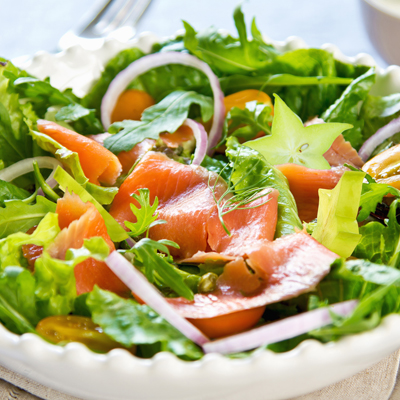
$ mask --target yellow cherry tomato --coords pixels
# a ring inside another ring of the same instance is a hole
[[[366,163],[364,165],[362,168],[364,172],[366,172],[370,175],[379,183],[385,183],[390,185],[400,190],[400,144],[388,149],[374,157]]]
[[[120,96],[111,115],[111,122],[113,123],[118,121],[122,121],[126,119],[135,120],[140,120],[142,114],[144,110],[151,106],[155,104],[154,98],[147,93],[143,91],[134,89],[130,89],[123,92]]]
[[[226,115],[233,107],[237,107],[241,109],[245,109],[246,103],[257,100],[256,101],[267,105],[271,107],[272,111],[271,113],[273,114],[273,107],[271,99],[267,94],[261,91],[253,89],[248,89],[229,95],[224,98],[224,102],[226,111]]]
[[[116,342],[104,333],[102,329],[89,318],[80,316],[51,316],[40,321],[36,328],[39,335],[51,342],[57,344],[64,344],[70,342],[78,342],[84,344],[91,349],[97,352],[107,352],[115,348],[124,348],[134,354],[136,349],[135,346],[127,348]]]

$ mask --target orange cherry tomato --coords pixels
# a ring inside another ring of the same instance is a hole
[[[271,107],[272,111],[271,113],[273,114],[273,107],[271,99],[267,94],[261,91],[253,89],[248,89],[250,90],[245,90],[229,95],[224,98],[224,102],[226,111],[226,115],[233,107],[237,107],[241,109],[245,109],[246,103],[253,101],[256,101],[267,105]]]
[[[151,106],[155,104],[154,98],[147,93],[143,91],[134,89],[130,89],[123,92],[120,96],[111,115],[111,122],[113,123],[118,121],[122,121],[127,119],[134,120],[140,120],[142,114],[144,110]]]
[[[260,307],[254,308],[211,318],[197,319],[188,319],[188,320],[210,338],[218,338],[235,334],[251,328],[259,321],[266,307],[265,305]]]
[[[160,134],[160,137],[169,148],[178,148],[182,143],[193,139],[194,137],[192,130],[188,126],[184,125],[182,125],[173,133],[164,133]]]
[[[95,351],[100,352],[107,352],[115,348],[125,348],[105,334],[102,329],[89,318],[80,316],[51,316],[40,321],[36,328],[39,335],[51,342],[57,344],[62,344],[70,342],[78,342],[83,344]],[[133,346],[126,349],[134,354],[137,347]]]

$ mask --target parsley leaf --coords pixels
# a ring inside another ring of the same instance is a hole
[[[352,127],[351,125],[339,123],[319,124],[304,127],[300,118],[292,112],[279,96],[275,95],[275,113],[272,128],[272,135],[245,143],[245,145],[260,152],[271,164],[275,165],[289,163],[293,163],[315,169],[330,169],[329,164],[322,155],[329,149],[333,142],[343,131]]]

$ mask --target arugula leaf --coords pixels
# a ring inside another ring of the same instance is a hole
[[[195,360],[201,358],[203,354],[199,348],[165,320],[146,305],[139,305],[135,301],[121,298],[115,294],[100,289],[96,286],[93,291],[87,296],[87,304],[92,314],[93,321],[99,325],[108,336],[127,347],[134,344],[148,348],[148,345],[159,343],[161,347],[156,347],[157,351],[169,351],[186,360]],[[153,351],[146,356],[151,357],[154,353]]]
[[[341,178],[335,188],[331,190],[319,189],[319,205],[318,210],[317,223],[312,236],[319,242],[329,249],[342,257],[350,257],[361,238],[356,220],[358,211],[363,181],[365,174],[364,172],[346,171]]]
[[[353,129],[346,131],[343,135],[345,140],[350,142],[353,147],[358,150],[364,141],[362,133],[364,122],[363,118],[359,111],[360,109],[359,103],[365,101],[370,90],[375,81],[375,72],[372,67],[370,70],[356,79],[348,86],[339,99],[326,110],[322,117],[327,122],[347,122],[353,124]]]
[[[55,212],[56,206],[54,203],[41,196],[36,196],[36,204],[32,205],[27,204],[23,201],[18,200],[8,201],[5,204],[5,208],[0,208],[0,238],[4,238],[17,232],[25,232],[37,224],[50,212]]]
[[[116,154],[122,151],[128,151],[133,148],[136,144],[141,142],[146,138],[158,139],[160,133],[165,132],[173,133],[180,127],[188,116],[191,107],[194,103],[200,106],[201,116],[204,122],[208,121],[212,116],[213,112],[213,103],[211,98],[204,96],[192,91],[183,91],[179,90],[171,93],[160,102],[151,107],[147,108],[142,115],[141,121],[131,121],[129,120],[115,123],[110,127],[109,132],[115,134],[105,140],[104,145],[106,148]]]
[[[102,206],[94,197],[77,182],[65,171],[60,167],[58,167],[55,172],[54,179],[59,183],[60,189],[64,191],[68,190],[76,194],[80,197],[83,202],[91,202],[101,214],[105,222],[107,229],[107,231],[111,239],[116,242],[120,242],[128,238],[128,235],[122,227],[118,223]]]
[[[201,166],[219,175],[226,181],[230,180],[231,168],[229,165],[229,160],[227,160],[225,156],[220,155],[214,156],[212,158],[206,155],[201,164]]]
[[[353,254],[355,257],[365,259],[375,263],[388,264],[397,267],[400,250],[400,226],[397,221],[397,210],[400,204],[400,200],[396,199],[390,206],[389,214],[388,215],[387,226],[375,221],[370,222],[360,227],[360,233],[362,237]]]
[[[296,203],[294,197],[290,191],[287,179],[280,171],[270,164],[261,154],[247,146],[241,146],[236,138],[230,137],[227,141],[227,147],[226,154],[231,161],[235,165],[235,169],[232,173],[231,180],[235,185],[241,180],[243,176],[248,176],[236,187],[239,189],[258,186],[268,188],[268,187],[279,190],[278,207],[278,220],[275,234],[275,238],[294,233],[296,229],[302,229],[302,225],[298,216]]]
[[[289,163],[293,163],[315,169],[330,169],[330,165],[323,156],[332,144],[335,139],[345,130],[352,127],[348,124],[316,124],[305,127],[299,117],[293,113],[287,105],[281,100],[279,96],[275,95],[275,104],[274,117],[272,125],[272,134],[268,136],[245,143],[245,145],[260,152],[271,164],[275,165]]]
[[[184,45],[188,50],[202,60],[208,63],[211,67],[218,75],[227,74],[248,74],[263,68],[278,54],[277,50],[271,46],[264,43],[261,36],[255,26],[255,22],[253,22],[252,33],[256,34],[254,40],[248,40],[244,18],[240,5],[234,10],[234,20],[239,36],[238,40],[228,35],[220,32],[214,28],[210,28],[198,34],[187,22],[183,21],[186,32],[184,38]]]
[[[259,132],[263,132],[266,134],[270,134],[271,130],[270,126],[273,118],[271,114],[272,109],[268,105],[255,101],[247,102],[243,110],[235,106],[228,112],[227,119],[230,135],[243,138],[247,140],[250,140],[257,136]]]
[[[146,188],[141,188],[143,189],[138,189],[139,195],[135,194],[132,194],[132,197],[140,204],[140,209],[133,204],[130,205],[131,210],[136,218],[136,222],[132,223],[128,221],[125,221],[125,225],[131,230],[130,235],[133,236],[139,236],[150,229],[151,227],[156,225],[154,223],[158,217],[157,209],[158,205],[158,199],[156,196],[152,205],[150,205],[150,191]],[[166,223],[166,221],[157,221],[157,223]]]
[[[194,298],[193,292],[185,283],[184,277],[176,267],[170,263],[171,259],[160,254],[157,252],[161,252],[169,256],[169,251],[167,245],[179,248],[177,244],[168,240],[155,241],[148,238],[143,238],[128,252],[132,252],[135,255],[134,264],[140,268],[150,282],[155,283],[155,273],[161,278],[163,284],[172,289],[178,296],[182,296],[190,300]]]

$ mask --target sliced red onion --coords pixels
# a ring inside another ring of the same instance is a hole
[[[190,119],[186,119],[183,124],[189,127],[192,131],[196,141],[196,146],[192,163],[194,165],[200,165],[206,155],[208,143],[208,138],[207,133],[204,128],[202,124]]]
[[[212,153],[212,148],[217,145],[221,137],[225,115],[224,96],[217,77],[206,63],[191,55],[186,53],[174,52],[165,52],[147,55],[132,63],[125,69],[118,74],[110,84],[108,89],[102,100],[101,107],[101,118],[104,126],[107,130],[111,124],[111,115],[121,94],[136,77],[141,75],[150,70],[164,65],[173,64],[180,64],[195,68],[201,71],[208,77],[214,97],[214,108],[213,123],[209,135],[208,154]]]
[[[0,179],[4,181],[10,182],[22,175],[26,174],[33,171],[33,163],[35,160],[38,164],[39,168],[44,168],[53,170],[49,177],[47,178],[46,182],[51,188],[55,187],[57,183],[54,178],[54,174],[57,167],[63,165],[58,160],[52,157],[44,156],[28,158],[15,163],[8,167],[0,171]]]
[[[358,153],[364,162],[368,160],[368,159],[375,149],[377,147],[387,139],[391,137],[395,134],[400,132],[400,117],[391,121],[386,125],[381,128],[372,136],[367,140],[363,144]]]
[[[335,304],[327,308],[321,308],[307,312],[256,328],[246,332],[207,343],[203,345],[203,350],[207,353],[215,352],[216,353],[226,354],[250,350],[260,346],[275,343],[292,338],[330,324],[332,320],[329,309],[342,316],[350,314],[358,303],[357,299]]]
[[[116,251],[113,251],[106,260],[108,267],[139,297],[149,306],[152,308],[183,334],[194,342],[201,346],[210,341],[203,333],[181,316],[175,310],[165,299],[153,285],[145,278],[143,274],[139,271],[124,257]]]
[[[125,240],[127,243],[131,248],[135,246],[136,242],[130,237],[129,237]]]

